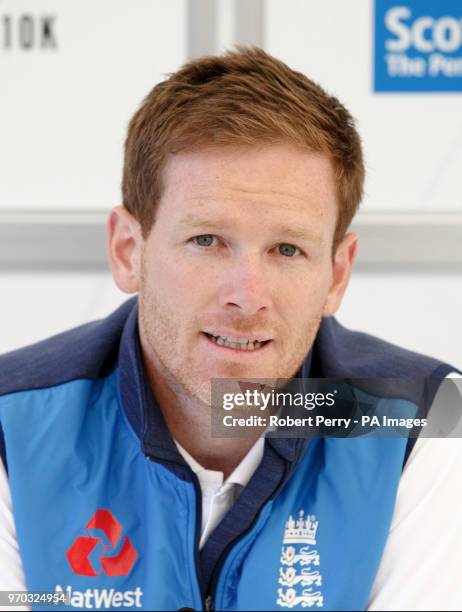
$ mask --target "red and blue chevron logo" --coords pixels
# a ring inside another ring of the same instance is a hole
[[[127,576],[131,571],[138,556],[137,552],[128,536],[122,537],[122,526],[110,511],[105,509],[97,509],[85,528],[88,535],[77,537],[65,554],[75,574],[86,576],[97,576],[102,572],[108,576]]]

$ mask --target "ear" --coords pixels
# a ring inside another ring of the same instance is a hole
[[[117,206],[112,209],[109,216],[107,225],[108,235],[108,257],[111,270],[115,283],[123,292],[130,293],[134,293],[138,291],[139,286],[141,251],[143,241],[139,222],[122,206]]]
[[[357,244],[358,238],[356,234],[350,233],[345,235],[342,241],[338,246],[334,258],[333,265],[332,282],[329,290],[327,300],[323,312],[323,316],[333,316],[340,306],[350,278],[353,265],[355,260],[357,249]]]

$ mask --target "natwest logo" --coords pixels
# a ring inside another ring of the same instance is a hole
[[[98,509],[94,514],[86,526],[87,536],[78,536],[65,554],[75,574],[86,576],[98,576],[102,571],[108,576],[125,576],[130,573],[137,558],[138,554],[128,536],[122,537],[122,526],[109,510]]]

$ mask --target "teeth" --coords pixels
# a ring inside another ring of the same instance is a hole
[[[248,340],[243,340],[235,338],[224,338],[219,336],[217,337],[210,335],[211,339],[217,344],[221,346],[228,346],[235,349],[246,350],[254,350],[260,348],[263,342]]]
[[[228,337],[223,339],[233,343],[241,344],[245,344],[249,342],[253,342],[255,340],[249,339],[236,338],[230,337]]]

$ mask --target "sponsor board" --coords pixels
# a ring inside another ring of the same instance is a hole
[[[462,2],[454,0],[375,0],[374,35],[374,92],[462,92]]]

